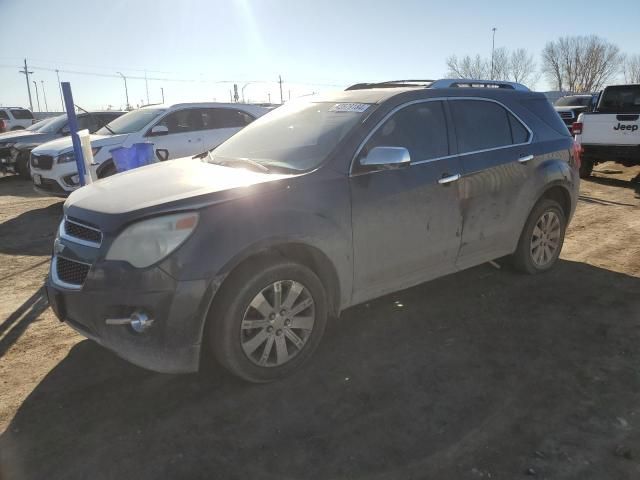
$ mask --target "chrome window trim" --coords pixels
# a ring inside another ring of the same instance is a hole
[[[57,261],[58,257],[63,258],[71,262],[79,263],[87,266],[91,269],[91,265],[86,263],[70,259],[62,256],[54,255],[52,259],[51,266],[51,270],[50,270],[53,283],[59,286],[69,290],[81,290],[83,285],[72,284],[65,282],[58,277],[57,270]]]
[[[71,242],[93,248],[97,248],[101,247],[103,235],[101,230],[75,221],[69,220],[67,216],[65,215],[63,220],[60,224],[59,229],[59,237]],[[66,222],[72,223],[74,224],[100,233],[101,242],[93,242],[69,235],[66,233],[65,226]]]
[[[437,101],[449,101],[472,100],[484,101],[496,103],[505,109],[519,121],[529,133],[527,142],[507,145],[480,150],[454,154],[428,159],[415,161],[411,161],[409,166],[423,164],[456,157],[459,157],[509,148],[528,145],[532,143],[533,139],[533,132],[529,127],[519,116],[503,103],[496,100],[482,97],[437,97],[434,98],[414,100],[400,105],[393,109],[381,119],[361,143],[355,153],[351,161],[349,172],[349,176],[373,173],[376,172],[371,172],[353,173],[353,168],[358,157],[364,146],[383,124],[390,117],[398,111],[409,106],[416,104]],[[451,126],[455,129],[455,124]]]

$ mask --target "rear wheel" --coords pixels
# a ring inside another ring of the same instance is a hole
[[[587,159],[582,159],[579,170],[579,174],[580,178],[587,178],[591,175],[594,165],[594,164],[593,160]]]
[[[218,361],[235,375],[252,382],[268,382],[288,375],[298,368],[313,354],[321,339],[326,325],[328,309],[326,294],[322,283],[315,273],[303,265],[283,259],[270,261],[259,260],[243,266],[226,281],[210,316],[209,343]]]
[[[525,273],[534,274],[546,271],[553,267],[557,260],[562,248],[566,226],[566,219],[562,208],[556,201],[549,199],[542,199],[534,208],[528,218],[520,238],[517,249],[513,256],[514,267]]]

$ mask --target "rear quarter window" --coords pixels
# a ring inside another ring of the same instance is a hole
[[[19,109],[13,109],[12,108],[11,113],[15,119],[23,120],[26,119],[32,119],[34,118],[32,114],[29,110]]]
[[[0,119],[7,120],[9,119],[9,117],[6,111],[4,110],[0,110]]]
[[[523,100],[519,103],[539,119],[550,127],[555,131],[563,136],[571,136],[567,128],[567,127],[549,101],[545,98],[535,98]]]

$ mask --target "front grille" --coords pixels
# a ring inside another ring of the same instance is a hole
[[[53,157],[49,155],[39,155],[31,154],[31,163],[32,167],[37,168],[43,170],[51,170],[53,163]]]
[[[572,120],[574,117],[574,113],[571,111],[564,111],[560,112],[560,117],[564,120]]]
[[[81,286],[84,282],[91,266],[86,264],[70,260],[63,257],[56,257],[56,274],[58,279],[62,282],[76,286]]]
[[[102,234],[99,229],[68,217],[66,217],[64,221],[64,233],[73,240],[77,239],[94,244],[98,247],[102,240]]]

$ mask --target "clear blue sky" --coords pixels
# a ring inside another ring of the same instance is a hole
[[[282,73],[285,100],[291,90],[291,97],[357,82],[389,79],[442,77],[446,72],[445,58],[452,54],[491,54],[491,27],[497,27],[496,47],[525,48],[538,55],[546,42],[562,35],[596,34],[619,45],[625,53],[640,53],[640,4],[638,0],[618,0],[614,2],[561,0],[509,1],[330,0],[63,0],[0,0],[2,31],[0,46],[0,104],[28,106],[25,78],[17,72],[25,56],[41,91],[43,83],[50,110],[61,108],[55,72],[44,69],[59,69],[61,80],[71,81],[76,102],[86,108],[119,107],[125,105],[123,79],[66,72],[79,71],[114,76],[118,70],[130,77],[143,77],[146,68],[151,102],[160,101],[160,87],[164,87],[166,101],[209,100],[228,101],[231,84],[214,82],[229,80],[238,81],[240,89],[247,81],[275,82]],[[246,86],[245,96],[252,101],[279,100],[277,83],[257,83]],[[145,80],[128,79],[130,103],[146,102]],[[547,85],[543,79],[537,86],[543,90]]]

